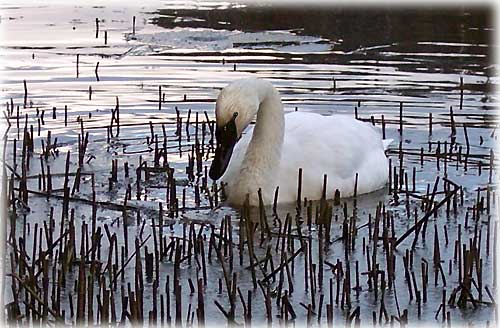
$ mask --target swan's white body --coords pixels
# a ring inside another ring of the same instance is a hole
[[[383,142],[380,134],[372,125],[344,115],[323,116],[318,114],[298,112],[284,113],[279,94],[269,82],[256,79],[245,79],[234,82],[223,90],[217,101],[216,113],[218,121],[227,122],[232,112],[237,111],[236,125],[241,138],[236,144],[227,169],[220,180],[226,184],[225,191],[229,203],[235,205],[243,204],[248,193],[251,205],[258,205],[258,188],[262,190],[264,204],[272,204],[276,187],[279,186],[278,203],[297,202],[298,172],[302,167],[302,186],[301,197],[310,200],[321,199],[323,187],[323,176],[327,174],[327,198],[333,198],[336,188],[344,198],[353,195],[355,186],[356,172],[358,176],[357,193],[362,194],[382,188],[388,180],[388,160],[384,152],[387,142]],[[257,119],[254,127],[248,125],[257,112]]]

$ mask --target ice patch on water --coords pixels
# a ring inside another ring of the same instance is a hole
[[[127,39],[136,41],[140,44],[127,53],[129,55],[143,55],[148,53],[166,51],[174,49],[181,50],[218,51],[222,51],[232,49],[268,49],[286,52],[322,52],[331,50],[332,44],[327,40],[318,37],[298,35],[290,31],[244,32],[240,31],[218,30],[202,28],[184,28],[176,27],[176,28],[156,33],[148,34],[127,35]]]

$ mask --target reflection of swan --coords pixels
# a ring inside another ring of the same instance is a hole
[[[216,102],[216,129],[217,147],[210,171],[210,177],[215,180],[219,179],[225,183],[225,193],[230,204],[241,205],[249,193],[251,205],[258,205],[258,188],[262,189],[263,200],[265,204],[272,204],[276,187],[279,186],[278,202],[285,203],[297,201],[298,169],[303,168],[301,196],[310,200],[321,199],[323,184],[323,176],[327,174],[327,198],[333,198],[335,190],[339,189],[341,196],[351,196],[354,192],[356,172],[358,175],[357,194],[366,193],[381,188],[386,184],[388,177],[388,161],[384,152],[391,140],[383,141],[377,130],[369,124],[344,115],[323,116],[318,114],[295,112],[284,115],[282,103],[278,92],[269,82],[254,78],[235,81],[222,90]],[[253,128],[248,126],[257,113],[256,123]]]

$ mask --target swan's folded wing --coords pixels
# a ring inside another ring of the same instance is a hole
[[[317,181],[313,185],[321,185],[323,175],[327,173],[329,185],[345,186],[352,185],[352,180],[356,173],[364,176],[364,181],[372,177],[365,177],[373,172],[387,170],[381,134],[369,124],[356,120],[349,116],[341,115],[325,116],[309,113],[290,113],[285,116],[285,134],[280,175],[284,177],[291,177],[290,183],[296,184],[297,171],[299,167],[303,169],[304,181]],[[289,179],[283,178],[280,183],[288,183]]]

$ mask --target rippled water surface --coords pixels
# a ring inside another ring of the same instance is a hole
[[[17,155],[21,154],[24,124],[33,126],[36,152],[28,174],[35,177],[40,173],[39,150],[49,131],[60,153],[71,152],[71,173],[78,165],[78,136],[82,121],[89,140],[83,172],[94,173],[98,200],[123,205],[127,184],[132,183],[132,198],[128,204],[141,209],[147,228],[130,221],[129,236],[140,235],[142,239],[151,233],[151,217],[158,215],[158,204],[166,199],[166,175],[159,173],[141,187],[148,199],[135,199],[135,180],[123,177],[122,167],[127,160],[134,171],[140,158],[153,163],[154,145],[148,142],[150,135],[167,136],[169,166],[175,168],[178,196],[185,192],[185,208],[163,228],[166,235],[182,235],[182,223],[194,220],[209,221],[218,227],[225,214],[231,214],[236,228],[239,215],[237,211],[224,206],[211,210],[206,192],[197,203],[196,189],[202,178],[190,182],[186,171],[195,141],[195,118],[200,122],[214,119],[214,104],[219,90],[234,79],[255,76],[269,80],[280,90],[286,112],[297,110],[324,114],[342,113],[373,121],[380,127],[383,114],[387,138],[395,139],[388,153],[394,168],[400,165],[400,147],[404,152],[402,168],[411,176],[414,167],[416,174],[414,194],[425,195],[438,176],[447,178],[462,186],[464,202],[456,215],[447,216],[444,209],[429,224],[427,242],[418,241],[415,251],[415,273],[420,284],[420,259],[432,262],[434,223],[442,237],[446,225],[452,241],[441,249],[449,296],[458,283],[457,264],[448,272],[449,259],[453,259],[457,230],[475,204],[478,187],[484,197],[491,192],[492,209],[482,216],[478,226],[486,243],[488,215],[491,211],[491,228],[496,220],[494,174],[490,174],[491,152],[496,142],[497,113],[493,87],[496,82],[492,57],[492,35],[494,31],[489,8],[452,8],[412,9],[325,7],[307,8],[220,2],[170,1],[100,5],[63,3],[30,3],[23,1],[2,4],[0,50],[3,101],[6,113],[11,101],[19,112],[10,113],[6,160],[16,173],[21,173],[20,159],[13,163],[13,140],[17,139]],[[402,194],[398,204],[387,189],[361,197],[357,202],[359,225],[366,223],[380,201],[394,217],[396,235],[401,236],[415,222],[406,216],[405,201],[418,204],[417,198],[409,200]],[[30,195],[30,211],[18,209],[15,222],[17,236],[23,233],[23,213],[31,230],[36,222],[40,228],[53,206],[58,237],[61,213],[61,200]],[[224,324],[225,318],[213,303],[214,298],[227,307],[226,289],[219,295],[217,281],[222,276],[222,270],[215,258],[208,271],[210,280],[205,295],[207,322]],[[353,297],[351,310],[334,306],[334,321],[341,325],[356,306],[361,306],[361,323],[372,323],[372,311],[378,312],[381,304],[368,289],[363,275],[363,292]],[[395,285],[400,309],[409,309],[410,322],[417,322],[415,300],[410,301],[403,273],[403,252],[412,245],[408,239],[399,248]],[[494,309],[486,304],[489,299],[483,290],[482,299],[486,302],[475,309],[449,308],[452,322],[483,324],[494,319]],[[291,299],[300,324],[306,322],[307,312],[299,303],[310,304],[309,294],[304,292],[303,255],[295,266],[295,293]],[[442,282],[434,287],[434,272],[431,268],[428,302],[422,306],[422,320],[427,323],[440,324],[435,315],[441,301]],[[114,223],[121,212],[99,207],[97,218],[99,226],[107,225],[123,245],[122,228]],[[74,203],[77,236],[81,236],[81,222],[90,223],[92,207],[84,203]],[[482,245],[483,284],[495,291],[492,279],[493,258]],[[367,271],[362,241],[369,233],[361,228],[350,261],[359,260],[360,272]],[[420,153],[435,154],[437,147],[453,142],[448,164],[436,163],[436,157],[426,156],[421,164]],[[117,100],[120,108],[120,136],[107,141],[107,131]],[[260,289],[254,291],[254,322],[265,322],[265,310]],[[332,263],[344,258],[344,243],[335,243],[327,247],[326,259]],[[249,269],[237,267],[239,288],[243,291],[253,289]],[[112,190],[107,189],[112,159],[119,159],[119,179]],[[196,294],[190,296],[187,282],[183,281],[183,314],[191,303],[195,311]],[[399,316],[393,290],[387,290],[385,304],[390,315]],[[65,155],[48,159],[53,173],[64,173]],[[84,177],[78,197],[92,199],[90,178]],[[458,162],[452,153],[470,146],[470,163]],[[198,273],[194,265],[182,264],[183,275],[196,278]],[[151,282],[144,283],[145,308],[151,306]],[[342,234],[341,219],[332,223],[332,240]],[[211,163],[208,127],[203,168]],[[279,206],[278,212],[282,220],[288,212],[295,214],[295,206]],[[123,284],[134,281],[134,266],[128,266]],[[161,271],[171,274],[173,263],[161,261]],[[181,141],[177,133],[177,111],[183,120]],[[6,304],[13,300],[8,278],[5,293]],[[451,137],[450,106],[453,110],[456,133]],[[463,239],[474,238],[473,226],[464,231]],[[61,188],[64,178],[54,176],[54,189]],[[67,281],[78,278],[78,266],[74,266]],[[63,304],[68,305],[71,292],[70,288],[63,293]],[[401,102],[403,107],[403,135],[399,131]],[[38,190],[37,179],[29,179],[29,189]],[[343,218],[343,206],[336,206],[333,213]],[[326,266],[325,281],[336,276]],[[33,233],[28,233],[27,248],[33,247]],[[433,118],[432,135],[429,135],[429,112]],[[257,250],[259,258],[265,256],[266,247]],[[75,322],[66,309],[66,323]],[[64,124],[64,107],[68,110],[68,124]],[[350,214],[354,205],[351,199],[346,201]],[[10,268],[10,246],[5,253]],[[27,87],[27,98],[24,104],[24,79]],[[323,308],[322,323],[326,323],[326,312]],[[37,128],[43,110],[44,122]],[[103,254],[109,246],[105,237]],[[100,22],[96,38],[96,17]],[[327,286],[321,292],[329,298]],[[243,322],[241,315],[237,314],[236,322]],[[190,127],[184,126],[189,114]],[[164,293],[165,280],[159,283]],[[135,241],[129,237],[130,248]]]

